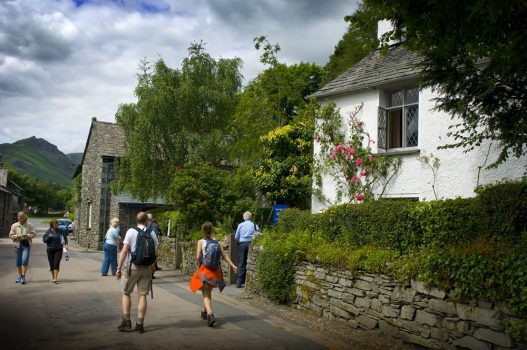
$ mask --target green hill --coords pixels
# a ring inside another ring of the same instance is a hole
[[[2,161],[7,165],[17,169],[31,177],[48,181],[70,188],[72,181],[72,176],[78,163],[73,161],[63,153],[54,145],[43,139],[34,137],[29,138],[17,141],[11,144],[5,143],[0,145],[0,152],[2,155]]]
[[[65,155],[76,165],[78,165],[81,163],[83,155],[83,153],[69,153]]]

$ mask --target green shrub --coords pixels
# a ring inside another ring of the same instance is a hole
[[[479,201],[479,219],[481,223],[483,233],[502,239],[518,239],[520,233],[527,230],[527,179],[522,180],[524,181],[500,183],[491,186],[489,185],[476,189]]]
[[[272,300],[278,303],[286,303],[294,299],[295,295],[294,274],[294,265],[296,261],[295,256],[283,245],[278,242],[266,245],[260,255],[257,262],[257,270],[261,287],[265,295]]]

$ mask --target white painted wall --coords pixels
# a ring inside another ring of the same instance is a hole
[[[434,104],[433,98],[437,96],[429,89],[420,91],[419,102],[419,139],[416,153],[397,156],[402,159],[400,170],[387,187],[383,197],[416,197],[422,200],[431,200],[435,199],[432,188],[433,176],[432,170],[417,159],[419,155],[428,155],[432,153],[441,161],[437,172],[436,189],[438,199],[475,196],[474,189],[479,185],[494,183],[498,181],[520,179],[526,171],[527,157],[519,158],[512,158],[495,169],[485,169],[485,165],[493,163],[498,158],[497,142],[493,144],[487,161],[485,162],[490,143],[488,142],[479,148],[467,153],[460,149],[437,150],[437,147],[453,142],[447,135],[449,125],[454,124],[449,115],[443,112],[432,111]],[[365,129],[376,142],[373,148],[377,152],[377,114],[379,103],[380,90],[373,89],[344,96],[335,97],[331,99],[341,110],[341,115],[345,117],[358,105],[364,103],[361,118],[365,123]],[[337,196],[335,186],[330,178],[324,177],[322,183],[322,193],[333,202]],[[312,212],[318,212],[328,207],[328,203],[322,203],[313,195],[312,202]],[[320,150],[315,142],[315,158]],[[478,184],[478,168],[482,166],[480,176]],[[321,103],[328,103],[328,100],[322,100]]]

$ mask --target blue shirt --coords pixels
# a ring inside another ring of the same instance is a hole
[[[242,223],[239,224],[236,231],[235,238],[237,240],[239,240],[239,242],[248,242],[252,241],[255,231],[259,231],[259,227],[250,220],[247,220]]]
[[[106,243],[109,244],[114,245],[118,245],[119,241],[119,235],[120,227],[114,228],[112,225],[108,230],[106,234]]]

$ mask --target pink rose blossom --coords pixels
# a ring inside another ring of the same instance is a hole
[[[357,158],[355,161],[356,166],[358,166],[358,167],[362,166],[363,162],[364,161],[360,158]]]
[[[355,184],[359,182],[359,178],[358,177],[354,175],[354,176],[351,177],[349,181],[351,184]]]
[[[374,158],[373,155],[370,155],[369,157],[369,161],[373,161]]]
[[[320,138],[321,140],[320,136],[318,136],[315,138],[316,142],[320,142]]]
[[[359,193],[360,194],[356,194],[355,196],[355,200],[360,201],[364,200],[364,195]]]
[[[351,159],[351,156],[348,152],[346,155],[346,159],[349,160]]]
[[[368,174],[369,173],[365,170],[364,170],[359,174],[362,176],[367,176]]]

